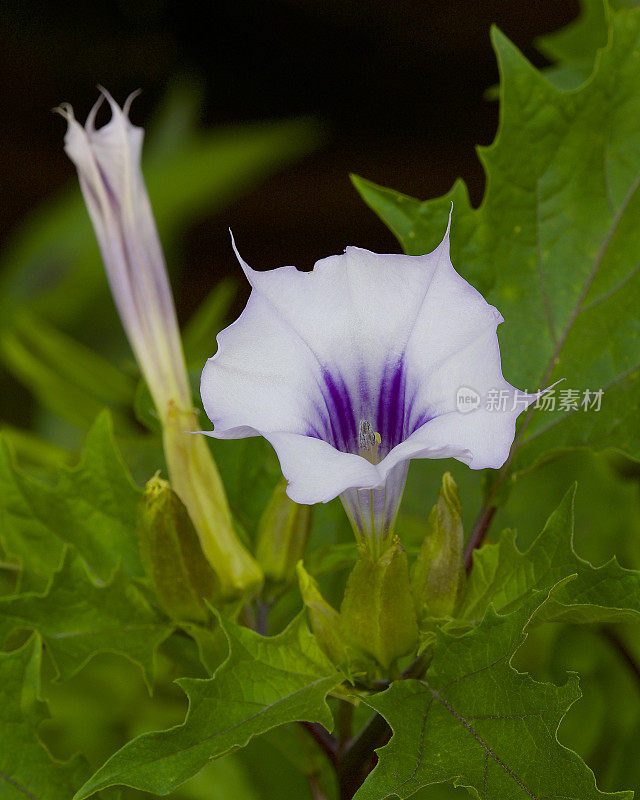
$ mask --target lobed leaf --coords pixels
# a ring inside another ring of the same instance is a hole
[[[189,710],[183,724],[168,730],[144,734],[134,739],[113,755],[77,793],[74,800],[81,800],[104,788],[116,785],[124,785],[165,796],[198,771],[210,760],[247,744],[250,739],[279,725],[298,720],[316,721],[330,729],[333,723],[331,714],[325,700],[327,693],[341,682],[341,678],[319,648],[300,615],[279,636],[265,637],[224,619],[219,619],[229,641],[229,656],[211,679],[183,679],[178,682],[189,697]]]
[[[394,732],[389,744],[379,750],[379,762],[355,796],[355,800],[382,800],[389,797],[407,798],[423,787],[446,782],[466,788],[472,796],[486,800],[513,800],[562,798],[566,800],[591,800],[608,797],[620,800],[631,800],[633,792],[603,793],[598,790],[592,772],[576,754],[559,743],[556,733],[562,717],[580,695],[577,679],[574,675],[561,687],[537,682],[509,666],[511,658],[523,640],[522,630],[531,609],[522,610],[503,617],[490,610],[477,628],[461,637],[452,637],[440,630],[433,660],[424,680],[397,681],[382,694],[367,698],[366,702],[386,719]]]
[[[0,796],[5,800],[24,800],[28,798],[45,798],[49,800],[68,800],[88,771],[88,765],[78,756],[64,763],[54,759],[38,737],[38,728],[42,721],[48,718],[46,704],[39,699],[40,686],[41,644],[39,637],[35,635],[19,650],[8,653],[0,653]]]
[[[149,688],[153,674],[155,648],[171,633],[171,626],[153,611],[138,588],[119,571],[108,584],[99,585],[92,581],[82,560],[73,552],[68,550],[59,571],[55,573],[46,593],[25,593],[14,597],[0,598],[0,643],[15,628],[33,629],[39,632],[58,671],[60,678],[64,680],[70,678],[97,653],[110,652],[122,654],[141,666]]]
[[[140,491],[133,483],[115,447],[109,414],[105,412],[98,417],[86,438],[79,466],[61,469],[58,485],[53,489],[17,470],[13,464],[9,449],[0,438],[0,538],[7,553],[22,564],[21,589],[27,591],[43,591],[60,564],[65,543],[74,545],[94,573],[104,581],[108,581],[120,563],[126,576],[143,576],[136,538],[136,517]]]
[[[597,569],[576,554],[573,548],[575,485],[565,495],[558,508],[549,518],[543,530],[527,551],[521,552],[515,545],[515,531],[504,531],[498,543],[485,545],[474,553],[473,564],[464,600],[458,616],[471,620],[481,619],[490,604],[499,609],[514,609],[538,592],[547,592],[561,581],[563,585],[555,590],[537,611],[534,617],[535,622],[558,620],[577,622],[607,622],[640,621],[640,571],[623,569],[614,559]]]

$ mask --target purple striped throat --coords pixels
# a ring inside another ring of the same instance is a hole
[[[379,463],[399,444],[432,418],[427,409],[416,407],[416,391],[411,387],[404,360],[400,358],[386,364],[378,380],[372,380],[367,370],[363,368],[357,379],[348,383],[339,371],[323,368],[318,383],[319,397],[315,404],[316,417],[308,426],[307,435],[323,440],[338,450],[360,456],[375,464]],[[379,554],[384,548],[384,543],[393,533],[408,470],[408,461],[403,461],[391,469],[382,485],[371,488],[350,488],[340,495],[341,499],[358,540],[367,538]]]

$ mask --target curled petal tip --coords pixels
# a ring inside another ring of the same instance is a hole
[[[123,106],[122,110],[123,114],[127,117],[129,116],[129,112],[133,101],[142,93],[142,89],[138,88],[129,94]]]
[[[85,128],[88,132],[93,133],[95,132],[95,119],[98,111],[105,99],[105,98],[110,99],[110,104],[114,102],[110,95],[102,87],[98,87],[101,93],[91,109],[89,113],[85,124]],[[113,112],[113,105],[111,105],[112,110]]]
[[[73,108],[69,103],[64,102],[59,105],[51,109],[52,113],[58,114],[64,118],[67,123],[70,123],[75,120]]]

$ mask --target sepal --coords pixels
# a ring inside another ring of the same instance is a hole
[[[340,613],[343,634],[348,642],[374,658],[386,669],[400,657],[412,652],[416,648],[418,640],[418,628],[410,584],[407,555],[395,536],[390,546],[377,560],[373,560],[370,553],[364,548],[359,548],[359,554],[354,568],[348,578]]]

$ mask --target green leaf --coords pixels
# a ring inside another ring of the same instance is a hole
[[[276,456],[270,444],[260,437],[250,437],[238,440],[210,440],[210,445],[222,478],[233,515],[241,530],[252,537],[255,535],[262,514],[269,501],[278,482],[283,478]]]
[[[41,645],[38,636],[32,636],[23,647],[10,653],[0,653],[0,796],[5,800],[24,800],[28,798],[52,800],[68,800],[88,771],[87,765],[78,756],[66,762],[55,760],[38,737],[38,728],[43,720],[48,718],[46,704],[39,699],[40,683]]]
[[[385,717],[394,732],[390,743],[379,751],[379,763],[355,796],[355,800],[382,800],[388,797],[408,798],[421,787],[446,782],[467,788],[472,796],[486,800],[524,800],[528,798],[565,798],[569,800],[593,800],[606,797],[631,800],[632,792],[604,794],[597,789],[592,772],[576,754],[559,743],[556,732],[562,717],[580,695],[577,679],[574,675],[561,687],[538,682],[510,667],[510,659],[523,641],[522,628],[528,617],[528,610],[502,617],[490,610],[480,626],[462,637],[452,637],[440,630],[432,663],[423,680],[396,681],[385,693],[366,698],[365,702]]]
[[[416,254],[431,251],[443,235],[450,200],[454,200],[452,256],[454,266],[498,307],[507,322],[499,329],[504,377],[519,388],[532,390],[564,377],[554,411],[536,411],[521,425],[511,468],[524,468],[546,451],[571,446],[602,448],[615,445],[634,457],[640,457],[640,417],[634,412],[640,400],[640,362],[638,356],[638,309],[640,305],[640,228],[637,224],[640,202],[640,102],[636,88],[640,82],[640,10],[612,13],[609,44],[600,54],[592,79],[574,92],[563,91],[550,84],[498,30],[492,33],[501,73],[501,121],[494,145],[479,151],[487,176],[487,190],[480,208],[471,208],[464,185],[459,181],[446,197],[423,203],[359,179],[354,180],[363,197],[398,236],[406,252]],[[578,391],[604,389],[601,411],[560,409],[560,392],[566,388]]]
[[[555,66],[545,69],[545,76],[560,89],[573,89],[589,78],[593,69],[597,51],[607,43],[607,24],[605,4],[604,0],[581,0],[581,12],[578,18],[567,26],[537,39],[536,46],[550,61],[555,62]]]
[[[474,553],[473,564],[464,601],[459,611],[459,616],[471,620],[481,618],[490,604],[498,609],[513,608],[527,600],[536,592],[547,591],[564,579],[571,577],[548,598],[536,613],[535,621],[563,620],[577,622],[616,622],[640,620],[640,571],[626,570],[613,559],[597,569],[576,554],[573,548],[575,486],[566,493],[559,507],[549,518],[542,532],[527,551],[521,552],[515,545],[515,532],[507,530],[502,535],[498,543],[485,545]]]
[[[74,800],[81,800],[108,786],[125,785],[162,795],[168,794],[199,770],[211,759],[243,746],[253,737],[279,725],[296,720],[316,721],[331,729],[332,717],[325,700],[326,694],[342,680],[322,652],[299,615],[279,636],[266,638],[226,620],[220,620],[229,641],[229,657],[212,678],[204,680],[184,679],[178,681],[189,697],[189,711],[183,724],[166,731],[143,734],[115,753],[77,793]]]
[[[0,422],[0,434],[16,457],[16,462],[27,469],[31,473],[41,474],[55,480],[61,466],[72,466],[76,457],[68,450],[47,440],[28,430]]]
[[[64,334],[43,320],[24,311],[15,316],[13,327],[0,335],[0,354],[8,369],[35,394],[41,404],[69,422],[88,427],[105,405],[114,405],[120,427],[131,432],[131,422],[123,410],[130,407],[134,397],[135,381],[97,353]]]
[[[20,587],[24,590],[43,591],[61,561],[64,542],[74,545],[94,573],[103,581],[109,580],[117,566],[121,563],[125,575],[142,576],[136,533],[137,507],[141,492],[132,482],[115,447],[109,414],[105,412],[99,416],[87,436],[79,465],[75,468],[61,470],[59,482],[54,490],[15,469],[9,448],[0,439],[0,539],[8,555],[19,560],[23,568]]]
[[[40,633],[61,679],[66,680],[72,676],[97,653],[110,652],[121,654],[140,666],[150,687],[153,676],[154,656],[156,648],[171,632],[171,627],[153,611],[138,588],[119,571],[108,584],[97,584],[92,581],[82,560],[69,550],[60,569],[55,573],[50,586],[44,594],[30,593],[0,599],[0,642],[15,628],[35,629]]]

